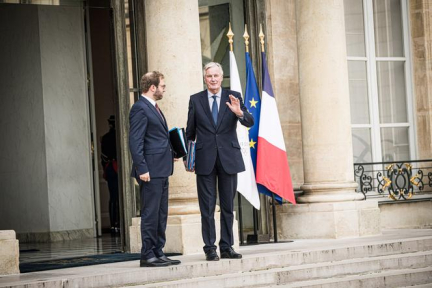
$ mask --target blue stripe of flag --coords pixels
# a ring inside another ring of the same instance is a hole
[[[260,117],[261,105],[261,99],[259,95],[259,91],[249,53],[247,52],[245,53],[246,63],[246,87],[245,92],[244,103],[250,113],[253,115],[255,124],[249,129],[249,140],[255,142],[254,146],[255,148],[250,147],[251,156],[255,172],[256,172],[257,154],[257,147]],[[258,190],[259,192],[268,196],[272,196],[273,193],[264,186],[257,183]],[[282,201],[281,197],[275,194],[275,198],[278,202]],[[266,79],[270,79],[268,75]],[[271,88],[271,83],[270,86],[270,91],[272,91]]]
[[[263,82],[263,91],[265,91],[269,96],[274,97],[274,95],[270,78],[267,66],[266,57],[265,52],[261,52],[262,60],[262,64]]]

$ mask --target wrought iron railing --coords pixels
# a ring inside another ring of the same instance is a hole
[[[394,200],[404,200],[412,198],[414,194],[425,193],[432,193],[432,159],[420,160],[392,162],[354,163],[354,178],[358,185],[357,192],[362,193],[365,198],[373,196],[385,195]]]

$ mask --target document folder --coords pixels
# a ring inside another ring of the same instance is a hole
[[[171,145],[175,153],[175,158],[180,158],[187,155],[187,149],[185,139],[185,133],[183,128],[181,128],[173,127],[169,132],[170,139]]]
[[[195,141],[188,141],[188,153],[186,161],[186,170],[189,171],[194,171],[195,167]]]

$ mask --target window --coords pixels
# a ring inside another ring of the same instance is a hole
[[[409,160],[415,157],[415,153],[411,83],[411,74],[409,58],[409,47],[407,7],[407,0],[344,0],[347,53],[351,110],[351,118],[354,159],[354,163]]]

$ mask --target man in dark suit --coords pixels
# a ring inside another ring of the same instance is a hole
[[[136,178],[140,185],[141,205],[141,229],[142,245],[140,267],[156,267],[180,264],[180,261],[167,258],[162,251],[166,241],[165,235],[168,211],[168,189],[169,185],[168,178],[173,172],[173,154],[169,139],[168,127],[165,118],[156,102],[162,99],[165,89],[164,76],[160,72],[155,71],[144,74],[141,81],[142,94],[139,99],[132,107],[130,113],[130,127],[129,144],[133,162],[131,176]]]
[[[207,89],[190,97],[186,134],[187,140],[196,140],[195,171],[197,179],[198,198],[201,212],[202,234],[205,245],[204,250],[207,261],[215,261],[219,260],[215,244],[216,238],[214,214],[216,203],[216,187],[218,187],[221,211],[221,235],[219,246],[221,258],[241,259],[242,255],[234,251],[232,247],[234,243],[233,232],[233,226],[234,216],[233,212],[234,204],[234,198],[237,186],[237,173],[244,171],[245,169],[236,132],[237,122],[247,127],[251,127],[254,123],[253,117],[243,104],[240,93],[221,88],[223,77],[223,71],[220,63],[210,62],[204,68],[204,79]]]

